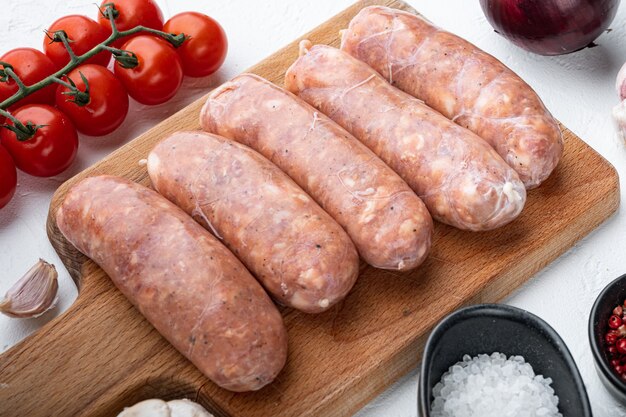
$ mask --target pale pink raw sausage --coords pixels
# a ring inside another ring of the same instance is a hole
[[[159,143],[149,154],[147,166],[151,180],[156,190],[181,208],[214,233],[255,275],[272,296],[282,304],[310,313],[322,312],[345,297],[355,282],[359,271],[359,259],[354,245],[344,230],[283,172],[268,160],[250,148],[219,136],[201,132],[177,132]]]
[[[348,233],[364,260],[374,267],[396,270],[407,270],[417,267],[425,258],[431,245],[432,220],[425,206],[404,181],[365,146],[334,122],[294,95],[255,75],[245,74],[236,77],[212,92],[201,112],[201,125],[205,130],[236,140],[253,148],[273,162],[286,173],[325,209]]]
[[[311,46],[310,42],[303,40],[300,58],[288,69],[285,79],[286,88],[326,114],[364,143],[400,175],[424,201],[435,219],[462,229],[476,231],[490,230],[508,223],[518,216],[525,203],[526,191],[518,176],[485,141],[473,133],[455,124],[417,99],[393,87],[368,65],[337,49],[326,45]]]
[[[287,333],[280,314],[261,286],[232,253],[184,212],[154,191],[120,177],[99,176],[84,179],[72,187],[58,210],[56,218],[59,229],[74,246],[97,263],[109,276],[117,287],[160,333],[204,374],[219,386],[232,391],[247,391],[259,389],[272,381],[285,364],[287,352]]]
[[[371,6],[363,9],[351,21],[348,29],[343,32],[341,49],[370,65],[393,85],[424,101],[428,105],[462,126],[474,132],[490,143],[509,165],[515,169],[528,189],[536,187],[547,178],[556,166],[563,152],[563,143],[560,128],[537,95],[521,78],[495,58],[460,37],[435,27],[423,18],[414,14],[381,6]]]

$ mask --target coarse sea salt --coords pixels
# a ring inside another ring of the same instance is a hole
[[[531,365],[521,356],[512,356],[507,359],[507,355],[496,352],[490,355],[482,354],[475,357],[464,355],[463,360],[450,367],[433,389],[434,399],[431,406],[431,417],[563,417],[558,411],[558,398],[551,387],[552,379],[535,374]]]

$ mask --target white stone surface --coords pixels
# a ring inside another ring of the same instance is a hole
[[[16,198],[0,214],[0,294],[40,257],[56,264],[59,270],[60,302],[56,309],[40,318],[31,320],[12,320],[0,316],[0,352],[7,349],[68,308],[76,297],[76,288],[45,236],[45,224],[49,201],[54,189],[66,179],[97,161],[206,92],[208,87],[235,75],[349,5],[351,0],[284,1],[278,0],[239,0],[223,1],[157,0],[167,17],[184,10],[198,10],[214,17],[224,25],[230,41],[229,55],[223,68],[213,79],[187,80],[178,95],[169,103],[151,108],[133,103],[128,119],[118,131],[105,138],[82,137],[78,160],[68,172],[51,179],[34,179],[20,173]],[[622,174],[626,168],[626,148],[615,133],[611,118],[611,109],[618,101],[613,89],[615,75],[626,58],[626,7],[621,8],[612,26],[613,31],[600,37],[598,47],[559,57],[544,57],[533,55],[515,47],[495,34],[484,18],[477,1],[457,0],[411,0],[411,4],[435,23],[464,37],[496,56],[518,73],[538,92],[554,115],[612,163]],[[608,282],[626,271],[626,216],[621,212],[536,276],[508,299],[508,303],[528,310],[542,317],[558,331],[569,346],[583,375],[596,417],[626,416],[626,410],[616,404],[602,386],[594,370],[586,332],[588,313],[597,294]],[[21,46],[41,47],[44,29],[55,19],[65,14],[80,13],[94,16],[97,11],[92,1],[0,0],[0,53]],[[416,369],[358,413],[358,417],[416,417]]]

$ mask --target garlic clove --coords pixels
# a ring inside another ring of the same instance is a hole
[[[170,409],[171,413],[171,417],[215,417],[201,406],[201,405],[187,399],[180,399],[178,400],[172,400],[167,403]]]
[[[25,275],[10,288],[6,294],[4,299],[0,301],[0,312],[10,317],[17,318],[29,318],[38,317],[50,309],[55,306],[57,300],[58,282],[57,280],[58,274],[54,266],[40,259]]]
[[[165,401],[158,399],[149,399],[140,402],[130,407],[124,409],[117,417],[171,417],[170,409],[168,405]]]

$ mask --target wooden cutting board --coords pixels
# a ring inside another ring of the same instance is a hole
[[[100,268],[77,252],[59,233],[54,216],[69,187],[84,177],[107,173],[119,175],[149,185],[146,169],[139,162],[159,140],[176,130],[199,128],[198,115],[204,100],[200,99],[61,186],[52,199],[48,223],[48,236],[80,289],[78,299],[68,311],[0,357],[0,416],[22,417],[53,416],[112,416],[135,402],[152,397],[168,399],[187,397],[198,401],[219,416],[242,417],[349,416],[417,364],[430,329],[447,314],[468,303],[498,302],[608,218],[619,207],[619,177],[611,165],[564,126],[565,150],[563,160],[549,180],[539,188],[530,192],[525,210],[519,219],[502,229],[486,233],[462,232],[437,223],[431,256],[418,271],[400,274],[364,266],[357,285],[342,304],[321,315],[306,315],[290,309],[282,310],[290,338],[288,363],[275,382],[258,392],[237,395],[216,387],[175,351],[121,295]],[[304,36],[314,42],[339,46],[339,32],[362,7],[376,3],[411,10],[407,4],[394,0],[362,0]],[[297,40],[248,70],[282,86],[285,69],[297,58]]]

